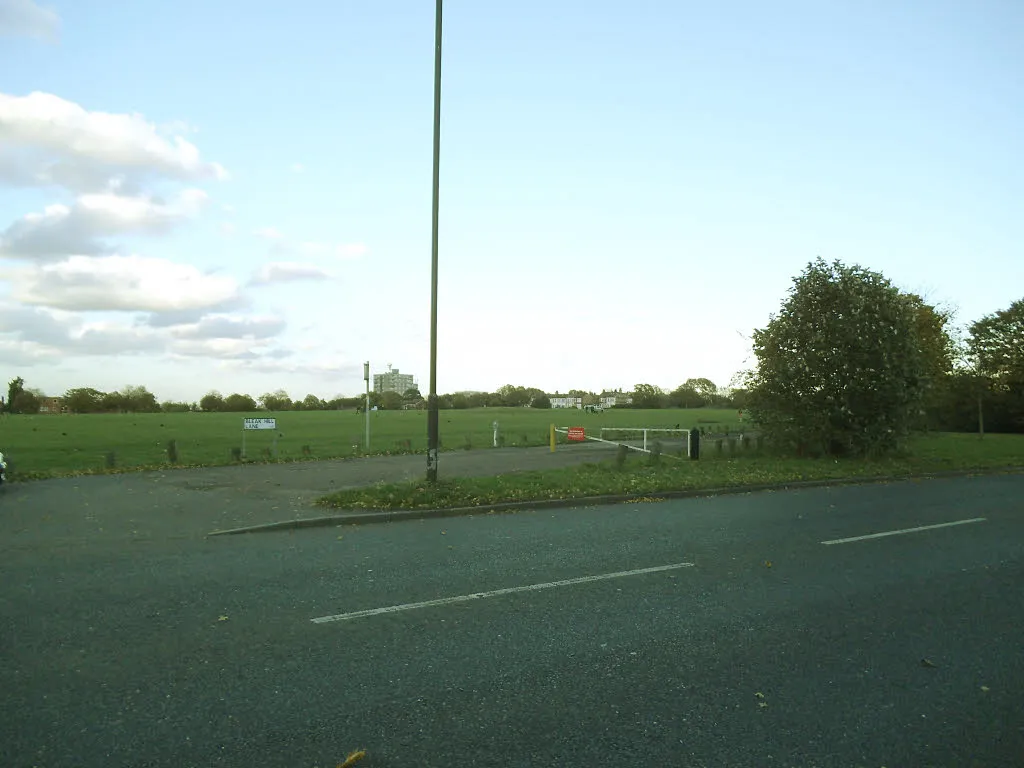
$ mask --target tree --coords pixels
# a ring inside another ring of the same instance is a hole
[[[216,412],[224,410],[225,403],[224,399],[220,393],[216,391],[210,391],[200,399],[199,405],[203,412]]]
[[[683,386],[695,392],[703,400],[705,404],[712,405],[717,398],[718,392],[718,387],[710,379],[704,378],[692,378],[684,382]]]
[[[11,412],[17,414],[35,414],[39,413],[42,399],[37,392],[22,389],[15,396],[11,403]]]
[[[657,386],[649,384],[637,384],[634,389],[633,396],[633,408],[647,409],[662,408],[667,404],[667,397],[661,388]]]
[[[986,316],[972,324],[969,329],[968,350],[979,373],[991,378],[999,385],[1017,384],[1024,381],[1024,299],[1012,303],[1008,309]]]
[[[499,388],[495,394],[497,399],[491,404],[495,405],[511,407],[521,407],[529,405],[531,399],[531,395],[527,388],[520,386],[514,386],[509,384]]]
[[[183,413],[193,410],[192,406],[188,402],[165,401],[160,406],[161,411],[165,413]]]
[[[742,410],[748,407],[750,399],[750,392],[747,388],[738,387],[730,390],[728,399],[733,407],[737,409]]]
[[[671,406],[682,408],[696,408],[703,407],[708,404],[706,400],[692,385],[689,381],[681,385],[668,395],[668,401]]]
[[[551,409],[551,404],[550,399],[547,394],[542,393],[540,396],[534,398],[530,404],[532,408],[545,409]]]
[[[124,398],[121,392],[109,392],[104,394],[100,402],[100,408],[101,412],[114,413],[122,412],[125,408]]]
[[[302,410],[322,410],[324,407],[324,401],[315,395],[311,394],[307,394],[302,402]]]
[[[778,315],[772,315],[767,327],[754,331],[753,346],[758,365],[751,377],[751,415],[769,440],[800,453],[865,455],[886,453],[900,447],[919,412],[926,364],[916,336],[914,304],[883,276],[858,266],[848,267],[837,261],[830,265],[819,258],[798,275]]]
[[[403,399],[401,395],[394,391],[386,391],[379,394],[378,408],[385,410],[401,410],[403,403]]]
[[[990,390],[994,418],[991,428],[1001,430],[1024,431],[1024,299],[1012,303],[1009,308],[981,318],[970,326],[967,344],[968,356],[974,372]]]
[[[145,386],[127,386],[121,392],[121,403],[120,408],[125,411],[133,413],[152,412],[156,412],[160,410],[155,396]]]
[[[95,413],[101,410],[101,404],[105,393],[92,388],[74,388],[67,390],[64,396],[64,402],[69,412],[78,414],[89,413]]]
[[[8,395],[6,403],[6,407],[9,412],[14,412],[14,404],[16,399],[24,390],[24,379],[21,377],[17,377],[9,382]]]
[[[247,394],[233,393],[223,400],[220,410],[236,413],[250,413],[257,410],[257,404],[253,397]]]
[[[269,411],[282,411],[290,409],[292,401],[289,395],[282,388],[272,393],[268,393],[261,396],[260,401],[261,406]]]

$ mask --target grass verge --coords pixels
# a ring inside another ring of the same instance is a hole
[[[1024,435],[988,435],[981,441],[974,435],[942,434],[915,438],[907,455],[875,460],[794,459],[764,455],[723,458],[708,457],[699,461],[650,463],[643,459],[633,459],[620,468],[611,462],[582,465],[565,469],[524,472],[488,477],[452,479],[429,485],[422,481],[374,486],[337,492],[320,498],[317,503],[324,507],[369,510],[405,510],[478,506],[485,507],[501,503],[552,500],[564,500],[609,495],[640,496],[677,491],[700,490],[814,480],[902,477],[949,471],[1024,468]]]

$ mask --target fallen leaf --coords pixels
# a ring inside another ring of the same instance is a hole
[[[934,668],[938,666],[930,660],[926,658],[922,658],[920,663],[922,667],[929,668]]]
[[[764,699],[765,697],[763,693],[761,692],[755,692],[754,696],[759,699]]]
[[[981,687],[980,685],[980,690],[983,692],[989,692],[990,688],[987,686],[982,685]]]
[[[769,560],[765,560],[764,562],[764,566],[768,568],[771,568],[772,566],[772,561]]]
[[[226,615],[221,615],[218,617],[218,621],[221,622],[227,621],[230,618]]]
[[[363,759],[367,754],[365,750],[357,750],[350,753],[347,757],[344,762],[340,763],[336,768],[350,768]]]

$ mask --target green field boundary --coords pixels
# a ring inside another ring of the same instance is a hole
[[[1024,467],[1024,435],[990,435],[980,441],[975,435],[922,436],[912,441],[911,454],[885,459],[804,459],[755,454],[680,462],[655,462],[649,459],[629,459],[620,463],[604,461],[560,469],[529,471],[486,477],[457,478],[430,485],[421,480],[349,489],[326,495],[316,502],[323,507],[351,510],[413,510],[468,507],[485,508],[508,502],[573,501],[596,497],[654,497],[667,493],[764,486],[807,481],[876,481],[881,478],[904,478],[954,472],[989,471],[1021,471]]]

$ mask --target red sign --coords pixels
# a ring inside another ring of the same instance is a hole
[[[585,441],[585,432],[584,427],[569,427],[567,433],[567,439],[570,441]]]

